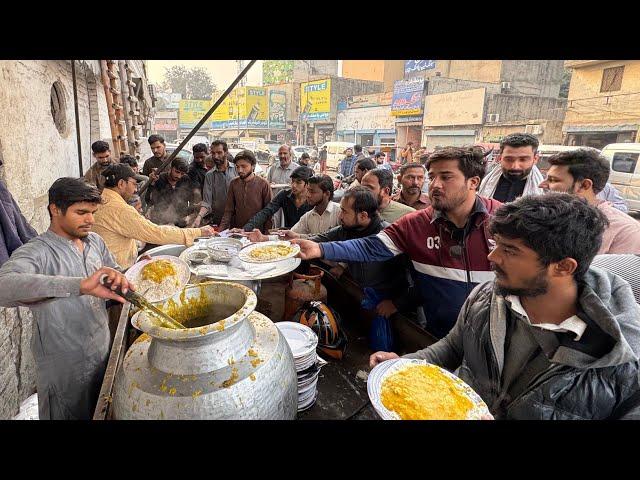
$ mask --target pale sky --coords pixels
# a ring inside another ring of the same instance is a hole
[[[228,86],[237,76],[237,62],[233,60],[147,60],[149,81],[154,84],[161,84],[163,80],[164,72],[165,67],[169,68],[175,65],[183,65],[188,68],[195,67],[203,67],[211,74],[213,81],[219,89],[225,90]],[[262,86],[262,61],[258,60],[252,67],[247,74],[247,85],[254,86]]]
[[[154,84],[162,84],[164,72],[164,67],[170,67],[176,65],[183,65],[188,68],[193,67],[203,67],[211,73],[214,82],[220,90],[225,90],[228,86],[235,78],[237,74],[237,64],[235,60],[148,60],[147,62],[149,81]],[[249,71],[247,75],[247,85],[252,86],[262,86],[262,60],[258,60]],[[338,70],[341,75],[342,61],[338,60]]]

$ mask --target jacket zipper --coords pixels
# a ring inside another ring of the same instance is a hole
[[[550,378],[559,370],[564,366],[560,364],[555,364],[550,367],[539,374],[530,382],[527,388],[523,392],[510,402],[509,407],[519,400],[525,395],[529,393]]]

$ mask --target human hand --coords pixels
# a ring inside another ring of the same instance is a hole
[[[268,240],[268,236],[262,234],[260,230],[256,228],[257,229],[254,229],[250,232],[245,232],[246,237],[252,242],[263,242]]]
[[[297,233],[290,230],[281,230],[278,234],[279,236],[283,236],[285,239],[290,240],[300,238],[300,234]]]
[[[399,358],[397,354],[393,352],[378,351],[370,356],[369,363],[370,368],[373,368],[380,363],[387,360]]]
[[[206,237],[216,236],[217,234],[214,229],[210,226],[207,225],[201,228],[200,227],[201,232],[201,236]]]
[[[157,174],[158,168],[153,168],[152,171],[149,176],[150,182],[153,185],[158,180],[159,176],[158,172]]]
[[[125,299],[113,291],[118,288],[125,294],[128,290],[135,291],[134,285],[129,283],[125,276],[121,273],[109,267],[102,267],[95,272],[90,276],[84,279],[80,283],[80,295],[90,295],[99,298],[116,300],[125,304]],[[104,274],[106,280],[111,284],[111,288],[105,287],[100,281]]]
[[[152,260],[152,257],[150,255],[146,254],[142,255],[141,255],[138,261],[151,260]]]
[[[198,214],[198,216],[196,216],[192,225],[192,228],[198,228],[200,225],[202,220],[202,216],[201,218]]]
[[[231,228],[230,230],[229,228],[229,233],[232,234],[243,234],[246,232],[241,228]]]
[[[304,260],[308,260],[322,257],[322,251],[319,244],[309,240],[295,239],[291,241],[291,243],[300,245],[300,251],[297,256],[298,257]]]
[[[387,318],[399,311],[392,301],[387,299],[380,302],[376,307],[376,313]]]

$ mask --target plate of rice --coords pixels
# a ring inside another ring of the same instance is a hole
[[[288,241],[268,241],[249,244],[240,251],[238,256],[241,261],[251,263],[267,263],[281,261],[294,257],[300,252],[300,248],[298,244],[293,244]]]
[[[167,299],[184,288],[189,281],[191,273],[188,264],[177,257],[168,255],[160,255],[148,260],[144,260],[135,264],[125,273],[125,277],[135,285],[137,292],[151,302],[161,302]]]
[[[459,378],[439,366],[415,359],[393,359],[378,364],[370,373],[367,380],[367,390],[373,406],[382,419],[387,420],[478,420],[491,415],[486,404],[474,390]]]

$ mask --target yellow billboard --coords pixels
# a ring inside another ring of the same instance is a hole
[[[212,103],[210,100],[180,100],[179,105],[179,122],[180,128],[193,128],[202,118],[211,107]]]
[[[255,127],[261,127],[266,128],[268,125],[268,104],[267,89],[263,87],[245,87],[245,116],[248,128]]]
[[[330,115],[331,107],[331,79],[325,79],[302,83],[300,94],[300,111],[303,120],[308,120],[312,121],[321,120],[328,120]]]

